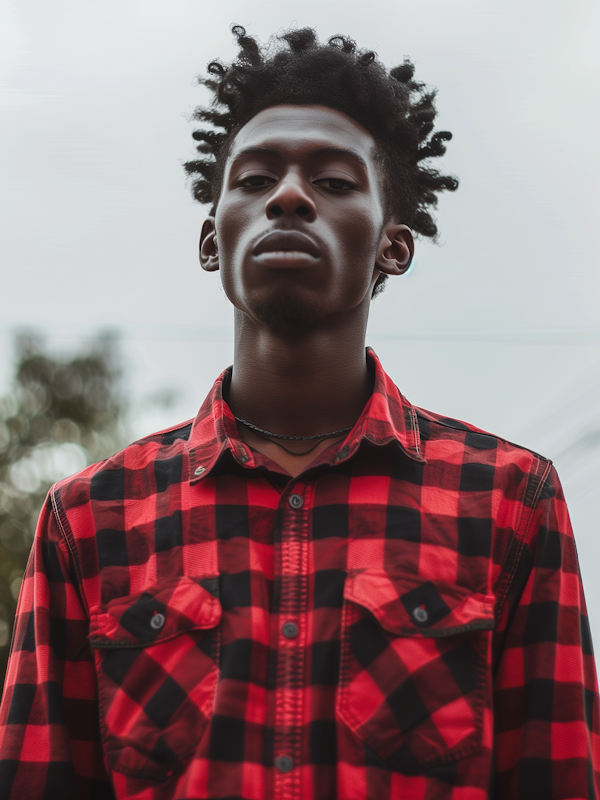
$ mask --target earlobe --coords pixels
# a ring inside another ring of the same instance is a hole
[[[199,258],[202,269],[206,271],[217,271],[219,268],[219,256],[214,217],[208,217],[203,224],[200,237],[199,250]]]
[[[377,256],[376,267],[383,273],[387,275],[401,275],[409,269],[414,253],[414,238],[411,230],[407,225],[391,223],[384,229]]]

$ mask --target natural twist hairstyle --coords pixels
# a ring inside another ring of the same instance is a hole
[[[369,132],[376,142],[387,216],[410,226],[415,233],[436,240],[438,231],[429,209],[437,205],[438,195],[443,190],[455,191],[459,180],[428,165],[431,158],[443,156],[452,134],[447,131],[434,132],[436,90],[414,80],[414,66],[408,59],[388,72],[373,51],[358,49],[355,42],[347,36],[335,35],[324,44],[319,43],[316,32],[310,28],[290,30],[272,38],[264,47],[240,25],[233,25],[232,30],[240,49],[237,57],[229,66],[214,60],[207,65],[208,76],[197,79],[214,94],[209,107],[196,107],[191,118],[211,125],[211,129],[195,130],[193,135],[202,158],[186,162],[184,168],[192,180],[192,192],[197,201],[212,206],[211,213],[215,212],[222,185],[225,163],[234,137],[247,122],[263,109],[282,104],[310,104],[327,106],[345,113]],[[379,277],[374,294],[383,288],[384,276]]]

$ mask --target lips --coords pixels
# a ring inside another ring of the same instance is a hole
[[[318,258],[320,254],[319,249],[313,240],[307,235],[298,231],[273,231],[264,235],[258,242],[253,251],[253,255],[257,256],[265,253],[286,252],[299,252],[308,254],[314,258]]]

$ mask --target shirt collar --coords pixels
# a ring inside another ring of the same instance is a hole
[[[419,462],[425,462],[420,446],[420,435],[415,409],[401,393],[383,368],[372,348],[367,348],[367,358],[374,375],[374,385],[373,392],[360,417],[346,438],[334,459],[334,463],[340,463],[352,457],[364,439],[379,447],[395,442],[408,457]],[[252,452],[240,439],[234,417],[223,397],[223,390],[230,381],[232,368],[228,367],[216,380],[193,423],[189,440],[191,473],[189,478],[193,484],[207,476],[225,451],[229,451],[234,459],[241,465],[253,466]]]
[[[378,357],[371,348],[367,348],[367,359],[374,376],[373,392],[360,417],[344,443],[349,448],[347,457],[351,457],[363,439],[378,446],[395,442],[406,455],[417,462],[425,462],[420,445],[420,435],[415,408],[400,392],[390,377],[384,370]]]

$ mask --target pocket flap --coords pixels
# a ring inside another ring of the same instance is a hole
[[[218,597],[218,578],[191,579],[185,576],[170,582],[151,586],[139,593],[115,599],[106,604],[100,604],[91,610],[89,641],[91,646],[96,648],[141,647],[166,640],[188,630],[213,628],[220,622],[222,611]]]
[[[494,628],[494,596],[473,592],[464,587],[419,580],[412,576],[400,575],[391,576],[382,571],[358,570],[348,575],[345,585],[344,597],[369,610],[377,619],[384,629],[393,634],[432,637],[443,637],[473,630],[490,629]]]

